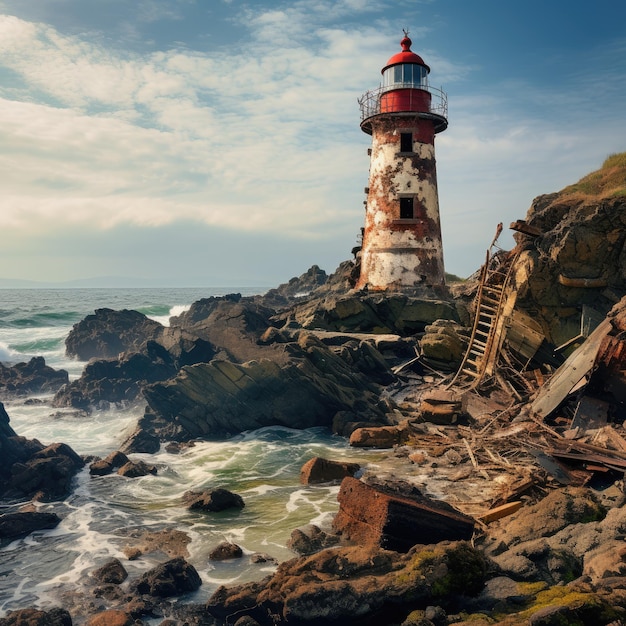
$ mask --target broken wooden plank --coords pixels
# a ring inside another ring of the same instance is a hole
[[[510,224],[509,229],[528,235],[532,237],[536,237],[542,234],[542,231],[538,228],[529,224],[524,220],[516,220]]]
[[[562,450],[566,452],[577,450],[582,453],[594,453],[620,459],[626,461],[626,452],[621,450],[612,450],[605,447],[586,443],[581,441],[572,441],[568,440],[567,442],[564,441],[560,443],[556,442],[556,445],[562,446]]]
[[[556,371],[548,383],[540,389],[537,397],[531,405],[531,412],[540,417],[544,418],[550,415],[567,397],[575,386],[586,378],[594,366],[603,339],[611,331],[612,327],[610,320],[606,319],[596,328],[588,338]]]
[[[541,329],[540,325],[530,316],[518,310],[514,310],[511,317],[506,333],[506,341],[510,349],[528,360],[532,359],[545,339],[545,336]]]
[[[537,485],[537,480],[535,476],[525,478],[521,478],[507,487],[507,489],[492,503],[492,507],[496,507],[518,499],[522,495]]]
[[[616,451],[621,452],[625,454],[624,458],[626,458],[626,439],[625,439],[615,431],[613,427],[609,426],[602,429],[602,434],[606,436],[607,440],[612,444]]]
[[[476,460],[475,456],[469,443],[467,439],[463,438],[463,442],[466,448],[473,466],[475,469],[479,469],[479,466]]]
[[[619,459],[615,457],[605,456],[598,454],[585,454],[569,452],[565,452],[555,449],[547,451],[552,456],[560,459],[564,459],[581,463],[610,465],[614,468],[619,468],[620,471],[626,471],[626,460]]]
[[[522,507],[523,503],[522,501],[513,501],[491,509],[485,514],[478,516],[478,520],[486,524],[493,522],[516,512]]]

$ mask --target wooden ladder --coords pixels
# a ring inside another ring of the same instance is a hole
[[[477,387],[486,375],[492,374],[502,341],[505,319],[503,315],[503,310],[507,297],[507,288],[511,274],[517,258],[517,254],[508,259],[506,263],[496,268],[490,268],[491,252],[487,251],[486,261],[482,269],[476,299],[476,309],[473,327],[467,351],[455,376],[447,387],[457,386],[471,389]]]

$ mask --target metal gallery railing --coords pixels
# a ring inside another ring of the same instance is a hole
[[[448,107],[447,94],[442,90],[428,86],[417,89],[413,84],[407,83],[406,85],[396,84],[368,91],[358,99],[361,113],[361,122],[369,118],[382,113],[392,112],[391,108],[386,107],[382,97],[385,93],[402,89],[408,90],[407,95],[403,97],[399,109],[397,100],[392,101],[393,112],[412,111],[419,111],[424,102],[424,96],[422,92],[426,91],[432,96],[428,111],[423,112],[447,120],[448,114]]]

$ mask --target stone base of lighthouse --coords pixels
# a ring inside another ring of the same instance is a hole
[[[418,255],[413,248],[407,248],[405,252],[394,245],[393,249],[370,249],[367,254],[361,257],[361,275],[355,289],[367,289],[372,291],[405,292],[409,294],[442,294],[445,289],[444,271],[440,251],[436,249],[431,250],[420,248]]]

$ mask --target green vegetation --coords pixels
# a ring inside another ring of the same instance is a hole
[[[615,153],[608,156],[605,160],[602,167],[605,168],[610,168],[615,167],[626,168],[626,151],[621,153]]]
[[[465,282],[467,280],[466,278],[462,278],[456,275],[446,272],[444,272],[446,284],[447,283]]]
[[[459,594],[476,595],[483,589],[487,571],[487,563],[483,556],[467,544],[460,543],[445,553],[445,559],[447,567],[447,573],[433,581],[432,588],[433,598],[444,598]]]
[[[579,196],[583,199],[590,197],[601,198],[626,197],[626,152],[609,155],[605,160],[600,169],[587,175],[576,183],[565,188],[561,192],[562,195],[574,196]]]

